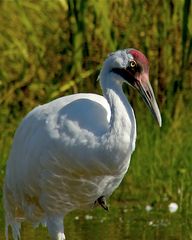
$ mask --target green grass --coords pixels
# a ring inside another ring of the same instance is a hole
[[[141,0],[127,1],[115,0],[105,1],[101,0],[93,1],[60,0],[54,1],[26,1],[22,0],[4,1],[0,1],[0,49],[1,53],[0,64],[0,187],[2,187],[6,163],[14,132],[22,118],[34,107],[58,97],[78,92],[89,92],[102,93],[96,80],[102,63],[108,53],[117,49],[132,47],[142,50],[148,56],[150,63],[150,78],[162,113],[163,125],[161,130],[138,95],[132,90],[125,88],[136,114],[138,129],[137,147],[132,159],[129,171],[121,186],[115,193],[112,202],[116,199],[118,203],[135,199],[139,205],[152,204],[158,209],[165,209],[168,203],[175,200],[179,205],[179,215],[191,218],[192,204],[192,189],[191,185],[192,173],[192,133],[191,129],[192,123],[192,113],[191,109],[192,97],[191,73],[192,57],[192,13],[191,0],[167,1],[161,2],[157,0],[152,2]],[[0,190],[0,199],[3,194]]]

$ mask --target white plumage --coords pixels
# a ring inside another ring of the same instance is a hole
[[[11,224],[14,240],[20,238],[19,225],[24,219],[28,219],[35,225],[39,223],[46,223],[52,240],[64,240],[63,217],[69,212],[75,209],[85,209],[93,207],[100,197],[109,197],[119,185],[129,166],[131,155],[135,147],[136,133],[136,125],[134,113],[122,90],[122,83],[126,82],[139,90],[145,101],[161,126],[161,117],[154,96],[153,92],[148,80],[148,61],[142,53],[133,49],[125,49],[114,53],[109,56],[104,64],[99,77],[104,97],[96,94],[76,94],[60,98],[44,105],[38,106],[26,116],[17,130],[15,135],[13,144],[8,161],[4,186],[4,205],[6,212],[6,236],[8,240],[7,226]]]

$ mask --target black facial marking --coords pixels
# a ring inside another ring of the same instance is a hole
[[[133,73],[130,71],[128,70],[130,69],[118,68],[114,68],[113,67],[112,72],[115,73],[119,75],[124,79],[128,81],[130,81],[128,82],[132,85],[134,85],[135,80],[136,80]]]

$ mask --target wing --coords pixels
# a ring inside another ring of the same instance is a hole
[[[110,118],[110,108],[105,98],[99,95],[91,94],[77,94],[57,99],[47,104],[38,107],[33,110],[26,116],[17,130],[14,139],[13,145],[7,165],[6,183],[9,189],[13,190],[18,195],[21,189],[27,194],[32,195],[36,195],[40,188],[39,177],[44,167],[49,165],[49,160],[55,157],[55,158],[59,159],[59,157],[65,155],[65,159],[71,159],[70,154],[73,150],[73,143],[79,141],[85,145],[89,144],[85,141],[89,140],[90,144],[94,144],[94,138],[107,130]],[[76,144],[77,151],[73,151],[80,152],[83,150]]]
[[[78,131],[86,130],[92,133],[96,136],[103,134],[108,128],[110,119],[110,109],[108,104],[105,98],[99,95],[89,94],[78,94],[67,97],[66,98],[67,104],[63,105],[61,102],[61,106],[56,110],[55,115],[59,123],[63,128],[62,124],[66,121],[73,123],[77,127],[75,128],[79,128]],[[57,104],[63,100],[62,98],[60,99],[52,102],[53,106],[51,107],[56,108]],[[48,113],[51,115],[51,112]]]

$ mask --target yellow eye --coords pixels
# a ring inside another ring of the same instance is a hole
[[[133,60],[131,60],[130,63],[130,67],[133,68],[136,66],[136,62]]]

